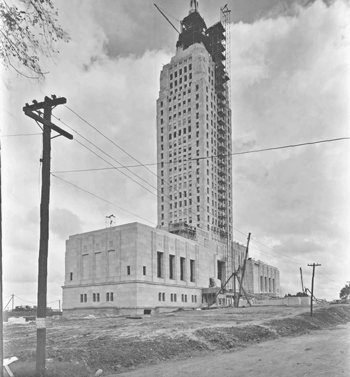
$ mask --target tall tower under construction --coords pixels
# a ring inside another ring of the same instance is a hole
[[[228,243],[232,240],[232,138],[230,96],[230,43],[229,32],[230,12],[226,6],[220,9],[220,21],[208,28],[198,9],[198,1],[191,0],[189,13],[181,22],[181,29],[176,46],[176,55],[162,69],[160,77],[160,90],[157,102],[157,148],[158,170],[158,189],[161,194],[158,198],[158,227],[164,228],[173,233],[194,239],[200,234],[212,240]]]
[[[229,11],[226,6],[221,9],[220,21],[208,28],[198,9],[198,2],[191,0],[189,15],[182,20],[174,58],[161,69],[160,90],[157,107],[158,200],[158,228],[134,222],[91,231],[70,236],[66,243],[65,270],[65,280],[63,288],[63,308],[65,315],[90,312],[95,313],[105,310],[115,314],[149,314],[181,308],[193,309],[216,304],[220,306],[237,305],[238,292],[236,281],[250,295],[260,294],[274,296],[279,294],[279,270],[263,262],[248,258],[248,248],[234,241],[232,235],[232,163],[230,91]]]

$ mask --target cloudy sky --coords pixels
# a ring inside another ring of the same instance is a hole
[[[51,306],[58,307],[64,276],[65,240],[72,234],[104,228],[106,215],[116,215],[116,224],[139,221],[151,226],[156,226],[156,177],[144,168],[107,169],[113,167],[138,165],[132,156],[155,172],[156,154],[156,103],[161,68],[174,55],[177,33],[157,11],[150,0],[77,0],[72,2],[56,1],[61,25],[70,34],[71,42],[58,44],[59,54],[44,61],[44,69],[49,72],[42,84],[18,76],[11,70],[2,70],[1,81],[3,226],[4,279],[4,303],[12,293],[24,300],[16,299],[16,305],[36,302],[39,231],[40,181],[41,131],[35,122],[23,114],[22,107],[34,99],[41,101],[47,94],[67,97],[67,107],[59,106],[54,111],[54,123],[75,135],[73,142],[62,137],[52,140],[52,171],[55,176],[51,178],[49,269],[48,302],[54,302]],[[239,152],[349,136],[349,89],[350,37],[349,26],[350,8],[349,1],[227,0],[220,4],[215,1],[201,0],[200,11],[209,26],[219,20],[219,6],[227,3],[232,11],[231,23],[231,74],[233,122],[233,150]],[[282,293],[295,293],[301,290],[299,267],[303,269],[305,286],[311,288],[311,268],[306,264],[315,262],[323,265],[316,270],[315,297],[337,299],[340,290],[350,278],[349,230],[349,139],[295,148],[233,156],[234,198],[233,205],[235,240],[245,244],[248,231],[253,235],[249,255],[280,268]],[[157,0],[176,27],[189,10],[189,0]],[[71,185],[77,186],[105,200],[99,199]],[[29,136],[8,136],[19,134],[37,134]],[[94,128],[108,137],[103,137]]]

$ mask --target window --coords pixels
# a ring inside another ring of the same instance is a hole
[[[158,300],[161,301],[162,301],[162,294],[160,291],[158,295]]]
[[[87,294],[84,294],[84,302],[87,302]]]
[[[174,294],[174,302],[177,302],[177,294]]]
[[[190,281],[193,282],[195,281],[195,261],[191,259],[190,262]]]
[[[173,255],[169,255],[169,279],[174,279],[174,269],[175,265],[174,267],[175,256]]]
[[[130,266],[127,266],[127,275],[130,275]]]
[[[108,291],[106,294],[106,300],[107,302],[110,301],[110,295]]]
[[[80,301],[81,303],[84,302],[84,296],[82,293],[80,296]]]
[[[97,294],[93,293],[93,302],[96,302],[96,295]]]
[[[164,302],[165,300],[165,293],[162,293],[162,298]]]
[[[173,302],[173,294],[171,294],[171,302]]]
[[[74,280],[73,279],[73,274],[74,273],[70,272],[70,281]]]
[[[187,295],[185,295],[185,302],[187,302]]]
[[[157,252],[157,277],[162,277],[163,273],[162,269],[163,265],[163,253],[161,252]]]
[[[180,257],[180,280],[184,281],[185,280],[184,275],[185,277],[185,259],[184,257]]]
[[[143,266],[143,274],[145,277],[146,273],[146,266]]]
[[[96,295],[97,302],[101,301],[100,300],[100,295],[98,292]]]
[[[110,301],[114,301],[114,293],[112,292],[110,292]]]

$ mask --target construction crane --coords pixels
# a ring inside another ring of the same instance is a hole
[[[160,9],[155,3],[154,5],[157,9],[164,17],[176,31],[180,34],[180,30],[179,32],[177,29],[173,24],[167,17]]]

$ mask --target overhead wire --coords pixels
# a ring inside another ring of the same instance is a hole
[[[325,143],[350,139],[350,137],[339,137],[341,138],[327,139],[295,144],[291,144],[282,146],[266,148],[232,153],[227,155],[226,157],[231,156],[263,152],[282,149],[292,148],[323,143]],[[137,162],[141,168],[141,166],[145,168],[159,179],[163,179],[159,176],[148,168],[142,163],[114,142],[81,116],[75,111],[66,105],[64,106],[106,139],[108,140],[115,146]],[[299,263],[305,263],[300,261],[295,258],[277,251],[259,242],[252,238],[252,241],[260,245],[269,249],[275,253],[279,254],[296,261]],[[190,159],[184,159],[183,162],[214,158],[219,156],[217,155],[212,155],[212,156],[192,158]],[[179,193],[181,192],[176,189],[168,182],[163,181],[168,185],[172,187]],[[212,214],[208,211],[201,205],[199,206],[207,213]],[[210,224],[210,222],[202,218],[200,222],[204,222]],[[245,235],[246,234],[233,227],[232,228],[241,233]],[[192,210],[190,210],[190,213],[194,214]],[[55,117],[64,124],[60,119]],[[164,192],[160,194],[164,196]],[[264,253],[260,249],[259,252]],[[153,164],[158,166],[158,163]],[[270,255],[269,254],[265,252],[266,255]],[[93,146],[94,144],[89,141]],[[124,165],[123,168],[127,168]],[[132,167],[138,167],[137,165]],[[130,178],[127,174],[126,176]],[[160,191],[157,189],[158,193]],[[155,194],[157,197],[159,196]]]
[[[302,146],[318,144],[322,143],[331,142],[350,139],[350,137],[339,137],[341,138],[327,139],[321,140],[301,143],[297,144],[291,144],[282,146],[260,149],[238,152],[233,153],[226,156],[242,155],[245,154],[263,152],[281,149],[293,148]],[[81,116],[75,111],[66,105],[64,106],[73,113],[79,118],[91,127],[101,135],[108,140],[114,145],[136,161],[139,164],[145,168],[159,179],[162,179],[156,174],[139,161],[109,138]],[[269,249],[275,253],[282,255],[295,261],[299,263],[305,263],[300,261],[295,258],[277,251],[263,244],[252,238],[252,241],[260,245]],[[202,157],[187,159],[182,160],[185,161],[193,161],[203,159],[210,159],[219,156],[217,155],[212,155],[208,157]],[[176,189],[168,182],[167,183],[163,178],[164,183],[172,187],[179,193],[181,192]],[[200,206],[203,210],[210,215],[212,215],[208,210],[201,205]],[[202,218],[200,222],[204,222],[210,224],[210,221]],[[241,233],[245,235],[246,234],[233,227],[232,228]],[[189,212],[195,215],[191,209]],[[269,254],[265,252],[266,255],[270,255]],[[156,162],[155,165],[159,165]],[[259,251],[263,253],[260,249]]]
[[[164,183],[173,188],[177,192],[183,194],[169,183],[155,173],[151,170],[144,164],[143,164],[124,149],[122,148],[107,136],[100,131],[94,126],[77,113],[77,112],[65,105],[64,106],[68,109],[80,119],[90,126],[92,128],[102,136],[109,141],[115,146],[122,151],[147,170],[159,179],[163,179]],[[72,130],[96,147],[92,142],[89,141],[81,135],[76,131],[74,130],[59,118],[54,116],[58,120]],[[170,196],[163,194],[159,189],[155,188],[161,195],[166,197],[170,200]],[[210,222],[204,218],[200,220],[200,223],[206,223],[210,224]],[[189,208],[189,212],[195,216],[197,215]],[[205,208],[199,205],[203,210],[211,215]],[[97,147],[100,151],[102,149]],[[153,194],[158,197],[159,195]],[[165,202],[170,205],[166,200]],[[133,174],[137,176],[134,172]],[[121,164],[123,167],[125,166]]]
[[[27,134],[14,134],[0,135],[0,137],[14,137],[29,136],[35,136],[42,135],[42,133],[29,133]]]
[[[184,159],[181,161],[186,162],[190,162],[198,160],[205,160],[219,157],[223,156],[224,157],[231,156],[248,154],[264,152],[268,151],[292,148],[309,145],[313,145],[323,143],[333,142],[337,141],[348,140],[350,139],[350,137],[341,137],[339,138],[331,139],[327,139],[309,142],[274,147],[261,149],[243,151],[241,152],[236,152],[226,155],[214,155]],[[162,163],[148,163],[136,165],[132,165],[128,166],[129,168],[160,165]],[[90,171],[91,169],[84,170],[76,170],[56,172],[57,173],[75,172],[86,171]],[[173,162],[166,161],[162,162],[165,164],[175,163]],[[105,170],[102,168],[99,170]],[[94,170],[98,170],[100,169],[93,169]],[[151,173],[155,174],[154,172]]]
[[[54,117],[67,127],[78,135],[83,139],[92,145],[101,152],[126,169],[138,178],[146,183],[156,190],[158,191],[158,189],[138,175],[131,171],[131,170],[115,159],[92,142],[64,122],[59,118],[53,115],[52,116]],[[85,148],[87,149],[105,162],[124,175],[148,191],[152,194],[157,196],[158,195],[148,189],[116,167],[108,161],[102,157],[85,145],[79,141],[75,139],[73,139]]]
[[[133,213],[101,197],[95,194],[90,192],[87,190],[80,187],[75,184],[55,175],[56,174],[51,173],[52,176],[72,186],[101,200],[111,205],[128,213],[134,216],[144,220],[154,225],[157,225],[151,221]]]

